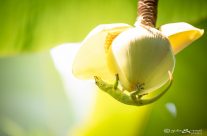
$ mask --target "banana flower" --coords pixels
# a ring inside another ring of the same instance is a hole
[[[81,47],[75,57],[73,64],[73,74],[80,79],[94,79],[97,86],[102,90],[106,92],[119,101],[126,104],[135,105],[142,105],[154,102],[159,98],[168,90],[172,83],[172,75],[175,65],[175,55],[181,51],[202,35],[204,31],[184,22],[165,24],[158,29],[136,22],[134,27],[124,23],[108,24],[102,24],[93,29],[83,41]]]

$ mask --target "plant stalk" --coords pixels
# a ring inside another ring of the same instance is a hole
[[[138,22],[139,22],[144,25],[148,26],[155,27],[157,18],[157,10],[158,0],[139,0],[138,3]]]

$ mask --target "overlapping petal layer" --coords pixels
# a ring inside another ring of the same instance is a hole
[[[169,80],[168,71],[172,73],[175,65],[175,61],[174,56],[169,43],[168,39],[164,36],[157,30],[153,28],[147,28],[140,26],[141,27],[131,28],[121,33],[113,42],[111,46],[112,53],[112,57],[111,62],[116,66],[118,75],[119,75],[122,86],[128,91],[135,91],[138,85],[144,83],[144,89],[139,93],[141,94],[148,93],[162,86]]]
[[[73,65],[73,74],[78,77],[81,78],[86,79],[93,78],[93,76],[99,76],[103,78],[104,79],[109,79],[114,78],[110,71],[109,72],[106,56],[106,47],[109,43],[106,42],[110,42],[110,38],[112,37],[112,38],[116,36],[120,33],[126,30],[131,27],[130,25],[126,24],[119,23],[117,24],[110,24],[100,25],[93,29],[84,40],[78,53],[75,58]],[[111,34],[115,34],[114,35],[110,36]]]

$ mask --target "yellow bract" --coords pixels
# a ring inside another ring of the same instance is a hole
[[[131,27],[130,25],[126,24],[119,23],[117,24],[112,24],[100,25],[93,29],[89,34],[84,40],[80,49],[75,58],[73,65],[73,74],[79,78],[85,79],[89,79],[93,78],[94,75],[102,77],[104,79],[113,79],[114,77],[109,70],[108,67],[106,56],[106,50],[116,36],[117,35],[123,31],[126,30]]]
[[[160,27],[160,30],[164,35],[168,37],[172,47],[174,54],[176,54],[192,43],[192,42],[196,40],[202,36],[205,30],[199,29],[189,24],[182,22],[178,22],[180,23],[174,23],[166,24]]]

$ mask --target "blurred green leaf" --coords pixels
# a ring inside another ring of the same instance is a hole
[[[83,0],[31,0],[1,0],[0,3],[0,51],[0,56],[10,55],[25,52],[30,52],[48,49],[62,43],[68,42],[81,41],[92,28],[99,24],[121,22],[132,24],[136,21],[137,0],[106,0],[102,1],[90,0],[85,1]],[[204,0],[167,0],[169,1],[161,0],[159,2],[158,23],[157,21],[158,26],[165,23],[180,21],[191,22],[196,22],[207,17],[207,2]]]
[[[74,123],[73,116],[72,108],[65,92],[60,78],[54,66],[51,58],[49,52],[42,53],[25,55],[19,55],[18,57],[14,57],[0,58],[0,136],[57,136],[66,135],[68,132],[68,128]]]
[[[157,22],[158,26],[162,24],[173,22],[180,22],[197,23],[207,18],[207,1],[205,0],[159,0],[158,13],[158,18]]]
[[[133,23],[135,19],[136,15],[136,2],[134,1],[129,2],[128,0],[124,0],[120,1],[116,0],[115,1],[107,0],[103,1],[89,0],[85,1],[85,0],[31,0],[1,0],[0,3],[0,56],[5,55],[9,55],[24,52],[38,51],[50,48],[62,43],[68,42],[81,41],[87,34],[92,28],[99,24],[106,23],[120,22]]]

